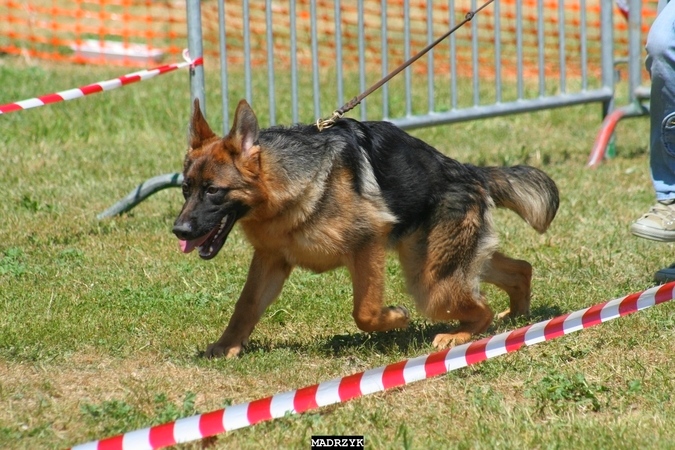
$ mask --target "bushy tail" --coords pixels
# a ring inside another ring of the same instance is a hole
[[[498,207],[504,207],[514,211],[537,231],[541,234],[545,232],[556,215],[559,204],[559,193],[555,182],[544,172],[534,167],[523,165],[508,167],[483,167],[488,183],[488,189],[493,200]]]

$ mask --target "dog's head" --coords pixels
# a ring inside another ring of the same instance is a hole
[[[174,224],[173,232],[179,238],[182,251],[188,253],[197,248],[202,259],[210,259],[215,257],[222,247],[235,222],[247,214],[256,202],[257,191],[256,186],[260,170],[260,149],[257,143],[259,131],[257,119],[251,108],[245,100],[240,101],[236,111],[233,125],[228,135],[220,138],[212,131],[201,112],[198,100],[195,100],[193,114],[190,126],[190,144],[184,163],[182,191],[186,202]]]

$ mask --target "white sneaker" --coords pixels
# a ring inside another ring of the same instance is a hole
[[[657,241],[666,242],[675,242],[675,203],[671,199],[668,204],[659,202],[655,205],[645,214],[633,223],[630,228],[631,232],[636,236]]]

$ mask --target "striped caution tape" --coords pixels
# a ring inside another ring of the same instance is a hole
[[[91,84],[82,87],[45,95],[8,104],[0,105],[0,114],[23,110],[58,102],[76,99],[88,95],[121,87],[133,83],[147,80],[159,75],[190,66],[197,66],[203,64],[203,57],[198,57],[193,60],[189,58],[187,50],[183,50],[183,55],[185,62],[170,64],[125,75],[112,79]]]
[[[106,450],[155,449],[205,438],[253,425],[260,422],[282,417],[289,413],[299,413],[389,389],[436,376],[504,354],[516,351],[524,346],[540,343],[672,300],[674,296],[675,281],[548,320],[445,350],[324,382],[314,385],[214,411],[76,446],[74,450]]]

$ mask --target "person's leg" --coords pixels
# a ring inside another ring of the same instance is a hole
[[[649,33],[646,47],[648,52],[647,65],[652,81],[650,103],[651,130],[650,137],[650,165],[654,187],[656,192],[657,200],[675,200],[675,2],[671,1],[664,8],[657,17]]]
[[[675,1],[670,1],[661,11],[655,20],[650,30],[646,46],[648,55],[646,65],[651,77],[650,120],[650,170],[657,201],[654,206],[631,226],[631,231],[637,236],[660,241],[675,241]]]

